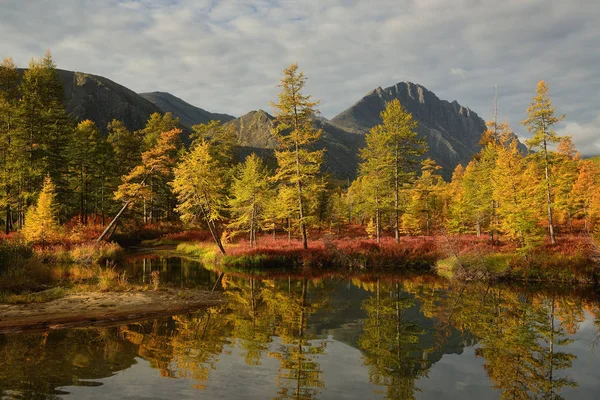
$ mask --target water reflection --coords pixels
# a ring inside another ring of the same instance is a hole
[[[267,385],[257,378],[255,388],[236,383],[234,374],[226,387],[232,391],[218,396],[232,398],[251,391],[277,399],[334,398],[338,395],[328,391],[329,384],[342,382],[355,372],[362,374],[365,382],[358,382],[368,397],[394,399],[429,398],[428,376],[446,354],[462,354],[465,349],[475,346],[475,354],[483,363],[482,376],[487,375],[496,397],[516,399],[533,398],[558,399],[577,385],[575,379],[585,366],[577,364],[572,344],[585,320],[598,324],[596,298],[588,293],[478,284],[458,285],[430,276],[361,275],[338,277],[333,274],[322,276],[316,273],[293,274],[280,272],[274,274],[228,273],[223,282],[228,303],[208,310],[108,328],[53,331],[43,334],[0,335],[0,395],[12,398],[53,398],[72,391],[78,386],[97,386],[86,390],[111,396],[116,393],[104,393],[103,379],[136,366],[138,358],[146,360],[159,376],[185,381],[195,388],[208,391],[221,372],[231,374],[249,368],[267,379]],[[211,286],[217,274],[204,270],[190,261],[170,258],[137,259],[128,267],[132,277],[143,280],[150,270],[161,270],[161,282],[189,286]],[[330,344],[342,342],[356,349],[357,370],[350,371],[346,355],[333,350]],[[476,364],[472,359],[461,355],[460,362]],[[175,381],[163,380],[160,385],[173,385]],[[600,366],[600,357],[593,357],[593,363]]]

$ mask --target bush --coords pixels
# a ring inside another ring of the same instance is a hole
[[[126,290],[130,288],[127,282],[126,272],[119,273],[114,266],[108,266],[105,268],[101,269],[98,275],[98,287],[100,291],[117,291]]]
[[[109,261],[118,261],[123,255],[124,251],[117,243],[97,242],[82,244],[76,246],[70,250],[70,257],[72,262],[77,264],[92,265],[102,265]]]

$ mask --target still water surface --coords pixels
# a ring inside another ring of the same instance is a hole
[[[0,336],[0,398],[37,398],[100,399],[113,398],[294,399],[458,399],[535,398],[596,399],[600,397],[600,349],[596,349],[600,325],[600,299],[591,293],[570,289],[451,284],[429,275],[317,274],[279,271],[266,274],[258,272],[230,272],[224,278],[226,304],[209,310],[105,328],[77,329]],[[160,270],[161,285],[184,287],[211,287],[217,275],[194,261],[154,254],[131,258],[126,267],[131,280],[146,281],[153,270]]]

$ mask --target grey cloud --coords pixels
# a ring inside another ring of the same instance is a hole
[[[276,99],[276,85],[285,66],[297,60],[309,79],[306,91],[321,101],[320,109],[325,117],[332,117],[377,86],[385,87],[406,80],[422,84],[444,99],[459,101],[487,119],[492,117],[494,85],[498,85],[500,118],[508,120],[517,133],[526,134],[520,125],[539,79],[547,79],[557,112],[568,114],[559,130],[571,130],[578,146],[590,146],[599,113],[600,65],[600,8],[596,0],[563,1],[559,0],[505,1],[446,0],[378,1],[255,0],[85,1],[4,0],[0,2],[0,57],[11,56],[23,67],[31,56],[39,56],[50,47],[59,67],[103,75],[137,91],[166,90],[195,105],[214,111],[240,115],[252,109],[270,109],[268,101]]]

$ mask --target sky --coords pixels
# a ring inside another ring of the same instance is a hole
[[[41,57],[50,48],[58,68],[102,75],[137,92],[165,91],[206,110],[239,116],[256,109],[272,110],[268,102],[276,100],[278,90],[276,86],[285,67],[296,61],[309,79],[304,91],[320,101],[319,109],[324,117],[331,118],[350,106],[376,87],[388,87],[404,80],[421,84],[442,99],[455,100],[473,110],[486,120],[493,117],[495,85],[498,89],[499,120],[507,120],[518,136],[527,137],[525,128],[520,125],[540,79],[547,80],[557,115],[567,114],[556,130],[560,134],[570,134],[583,155],[600,154],[600,0],[362,0],[0,0],[0,57],[12,57],[18,66],[25,67],[31,57]]]

